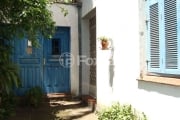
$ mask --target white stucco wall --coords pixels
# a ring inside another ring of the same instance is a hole
[[[71,93],[74,95],[78,95],[79,93],[79,67],[77,61],[77,57],[79,54],[79,49],[78,44],[79,46],[78,35],[78,10],[76,6],[74,5],[55,4],[53,4],[50,9],[51,10],[53,14],[53,18],[56,23],[57,26],[65,26],[70,27],[70,33],[71,49],[71,53],[74,57],[74,60],[71,68],[70,69],[70,77],[71,89]],[[60,7],[62,7],[68,10],[68,14],[65,18],[64,15],[61,11]]]
[[[110,104],[112,101],[121,100],[121,102],[127,102],[131,103],[136,95],[137,87],[137,83],[136,79],[139,74],[139,41],[138,32],[139,28],[138,23],[138,1],[128,1],[109,0],[105,1],[97,1],[97,8],[96,6],[97,14],[97,37],[104,36],[110,37],[113,42],[114,53],[113,50],[102,50],[97,47],[97,89],[98,103],[103,104]],[[114,66],[110,66],[110,60],[114,61]],[[112,82],[112,86],[110,86],[109,82]],[[111,60],[111,55],[113,57]]]
[[[96,1],[98,0],[81,0],[82,2],[82,17],[85,17],[90,11],[96,7]]]
[[[144,25],[143,20],[139,23],[139,14],[140,16],[139,7],[139,2],[143,0],[138,0],[104,0],[96,0],[97,32],[97,37],[102,36],[106,36],[112,38],[114,47],[114,51],[112,50],[102,50],[98,47],[99,42],[97,42],[97,101],[98,107],[111,104],[114,101],[118,101],[121,103],[127,103],[131,104],[136,108],[141,111],[145,112],[149,120],[180,120],[179,112],[180,106],[180,88],[176,86],[164,85],[156,83],[146,82],[136,80],[139,76],[141,70],[140,63],[144,62],[140,60],[140,52],[141,56],[145,56],[145,52],[141,51],[140,46],[145,48],[144,42],[144,37],[141,45],[139,41],[143,39],[139,36],[144,34],[139,31],[139,26]],[[110,61],[114,61],[114,66],[110,66]],[[83,10],[84,16],[87,12],[87,10]],[[113,82],[111,87],[110,82]],[[91,0],[87,1],[90,2]]]
[[[89,49],[90,51],[90,45],[89,38],[90,40],[89,31],[89,18],[91,18],[94,13],[93,9],[95,8],[96,4],[96,0],[82,0],[82,10],[81,19],[82,17],[81,23],[81,27],[82,31],[81,36],[82,40],[81,44],[82,43],[81,49],[82,53],[82,55],[84,58],[84,60],[88,60],[85,58],[89,58],[90,54]],[[89,66],[84,62],[82,62],[82,94],[88,94],[93,93],[94,96],[96,96],[95,93],[96,95],[95,87],[90,85],[90,66]]]
[[[82,38],[82,42],[81,40],[82,45],[81,47],[82,57],[83,57],[85,58],[81,60],[86,60],[84,59],[89,58],[90,55],[89,50],[90,48],[89,43],[90,45],[89,38],[89,23],[88,19],[82,19],[81,26],[82,24],[82,34],[81,32]],[[82,92],[83,96],[85,94],[89,94],[89,85],[90,81],[89,83],[90,75],[90,67],[86,65],[86,63],[85,62],[81,62],[82,64]]]

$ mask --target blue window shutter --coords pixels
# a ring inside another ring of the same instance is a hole
[[[165,74],[180,74],[180,1],[178,0],[149,0],[147,1],[148,5],[148,51],[148,72],[162,73]]]
[[[178,22],[179,20],[178,16],[179,16],[177,4],[178,0],[164,0],[164,17],[165,41],[165,61],[164,65],[165,71],[163,72],[170,74],[179,74],[179,59],[180,61],[179,56],[180,50],[179,42],[180,36],[178,35],[180,31],[177,29],[179,29],[178,25],[180,22]]]
[[[178,43],[177,47],[178,45],[178,74],[180,74],[180,1],[178,0],[177,1],[177,8],[176,6],[177,12],[177,24],[178,22],[177,27],[177,35],[178,37],[177,36]]]
[[[147,2],[148,10],[148,71],[151,72],[159,72],[160,70],[160,28],[159,30],[160,26],[160,15],[159,10],[160,12],[159,6],[160,4],[158,0],[150,0]]]

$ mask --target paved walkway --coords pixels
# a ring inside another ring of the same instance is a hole
[[[75,99],[49,99],[49,101],[43,102],[41,106],[39,108],[21,107],[17,108],[17,112],[15,116],[14,116],[9,120],[97,120],[97,117],[94,112],[92,112],[91,108],[81,102],[81,100]]]

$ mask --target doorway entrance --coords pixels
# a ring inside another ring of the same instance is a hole
[[[20,66],[20,74],[22,85],[21,87],[17,89],[17,93],[21,95],[21,94],[25,94],[23,93],[30,88],[37,86],[41,87],[43,89],[44,93],[51,93],[66,92],[70,92],[70,68],[68,67],[64,67],[61,63],[60,65],[61,55],[64,53],[70,53],[70,28],[68,27],[56,27],[56,31],[52,39],[50,40],[44,40],[43,37],[38,37],[38,40],[40,44],[40,48],[34,48],[32,45],[31,41],[27,39],[19,40],[15,43],[14,55],[14,59],[16,63]]]

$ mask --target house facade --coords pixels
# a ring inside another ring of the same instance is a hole
[[[49,8],[53,13],[53,18],[56,23],[57,30],[51,41],[44,41],[42,37],[39,38],[42,47],[37,49],[31,48],[31,44],[27,39],[20,43],[18,42],[14,59],[21,66],[21,76],[24,81],[20,92],[23,92],[27,89],[33,86],[39,85],[43,88],[45,93],[68,92],[75,96],[82,95],[91,95],[97,99],[97,109],[110,105],[114,102],[129,104],[146,114],[149,120],[179,120],[180,97],[179,60],[179,44],[179,28],[180,24],[179,17],[180,15],[178,11],[180,7],[180,4],[178,0],[136,0],[132,1],[110,0],[82,0],[81,6],[78,4],[54,4]],[[102,50],[101,44],[98,38],[102,36],[105,36],[111,39],[108,50]],[[61,12],[60,13],[62,6],[68,10],[68,14],[65,18]]]
[[[96,39],[96,87],[91,84],[91,77],[90,67],[85,65],[83,66],[82,75],[82,93],[92,95],[97,98],[97,109],[111,104],[116,101],[123,103],[131,104],[139,110],[145,112],[149,120],[179,120],[180,118],[178,114],[180,103],[179,70],[179,30],[179,0],[172,1],[170,0],[137,0],[133,1],[107,0],[82,0],[82,53],[90,55],[89,50],[91,46],[90,42],[91,34],[89,24],[92,14],[96,15],[96,38],[103,36],[106,36],[112,39],[111,48],[108,50],[102,50],[99,41]],[[96,94],[92,93],[96,91]]]

